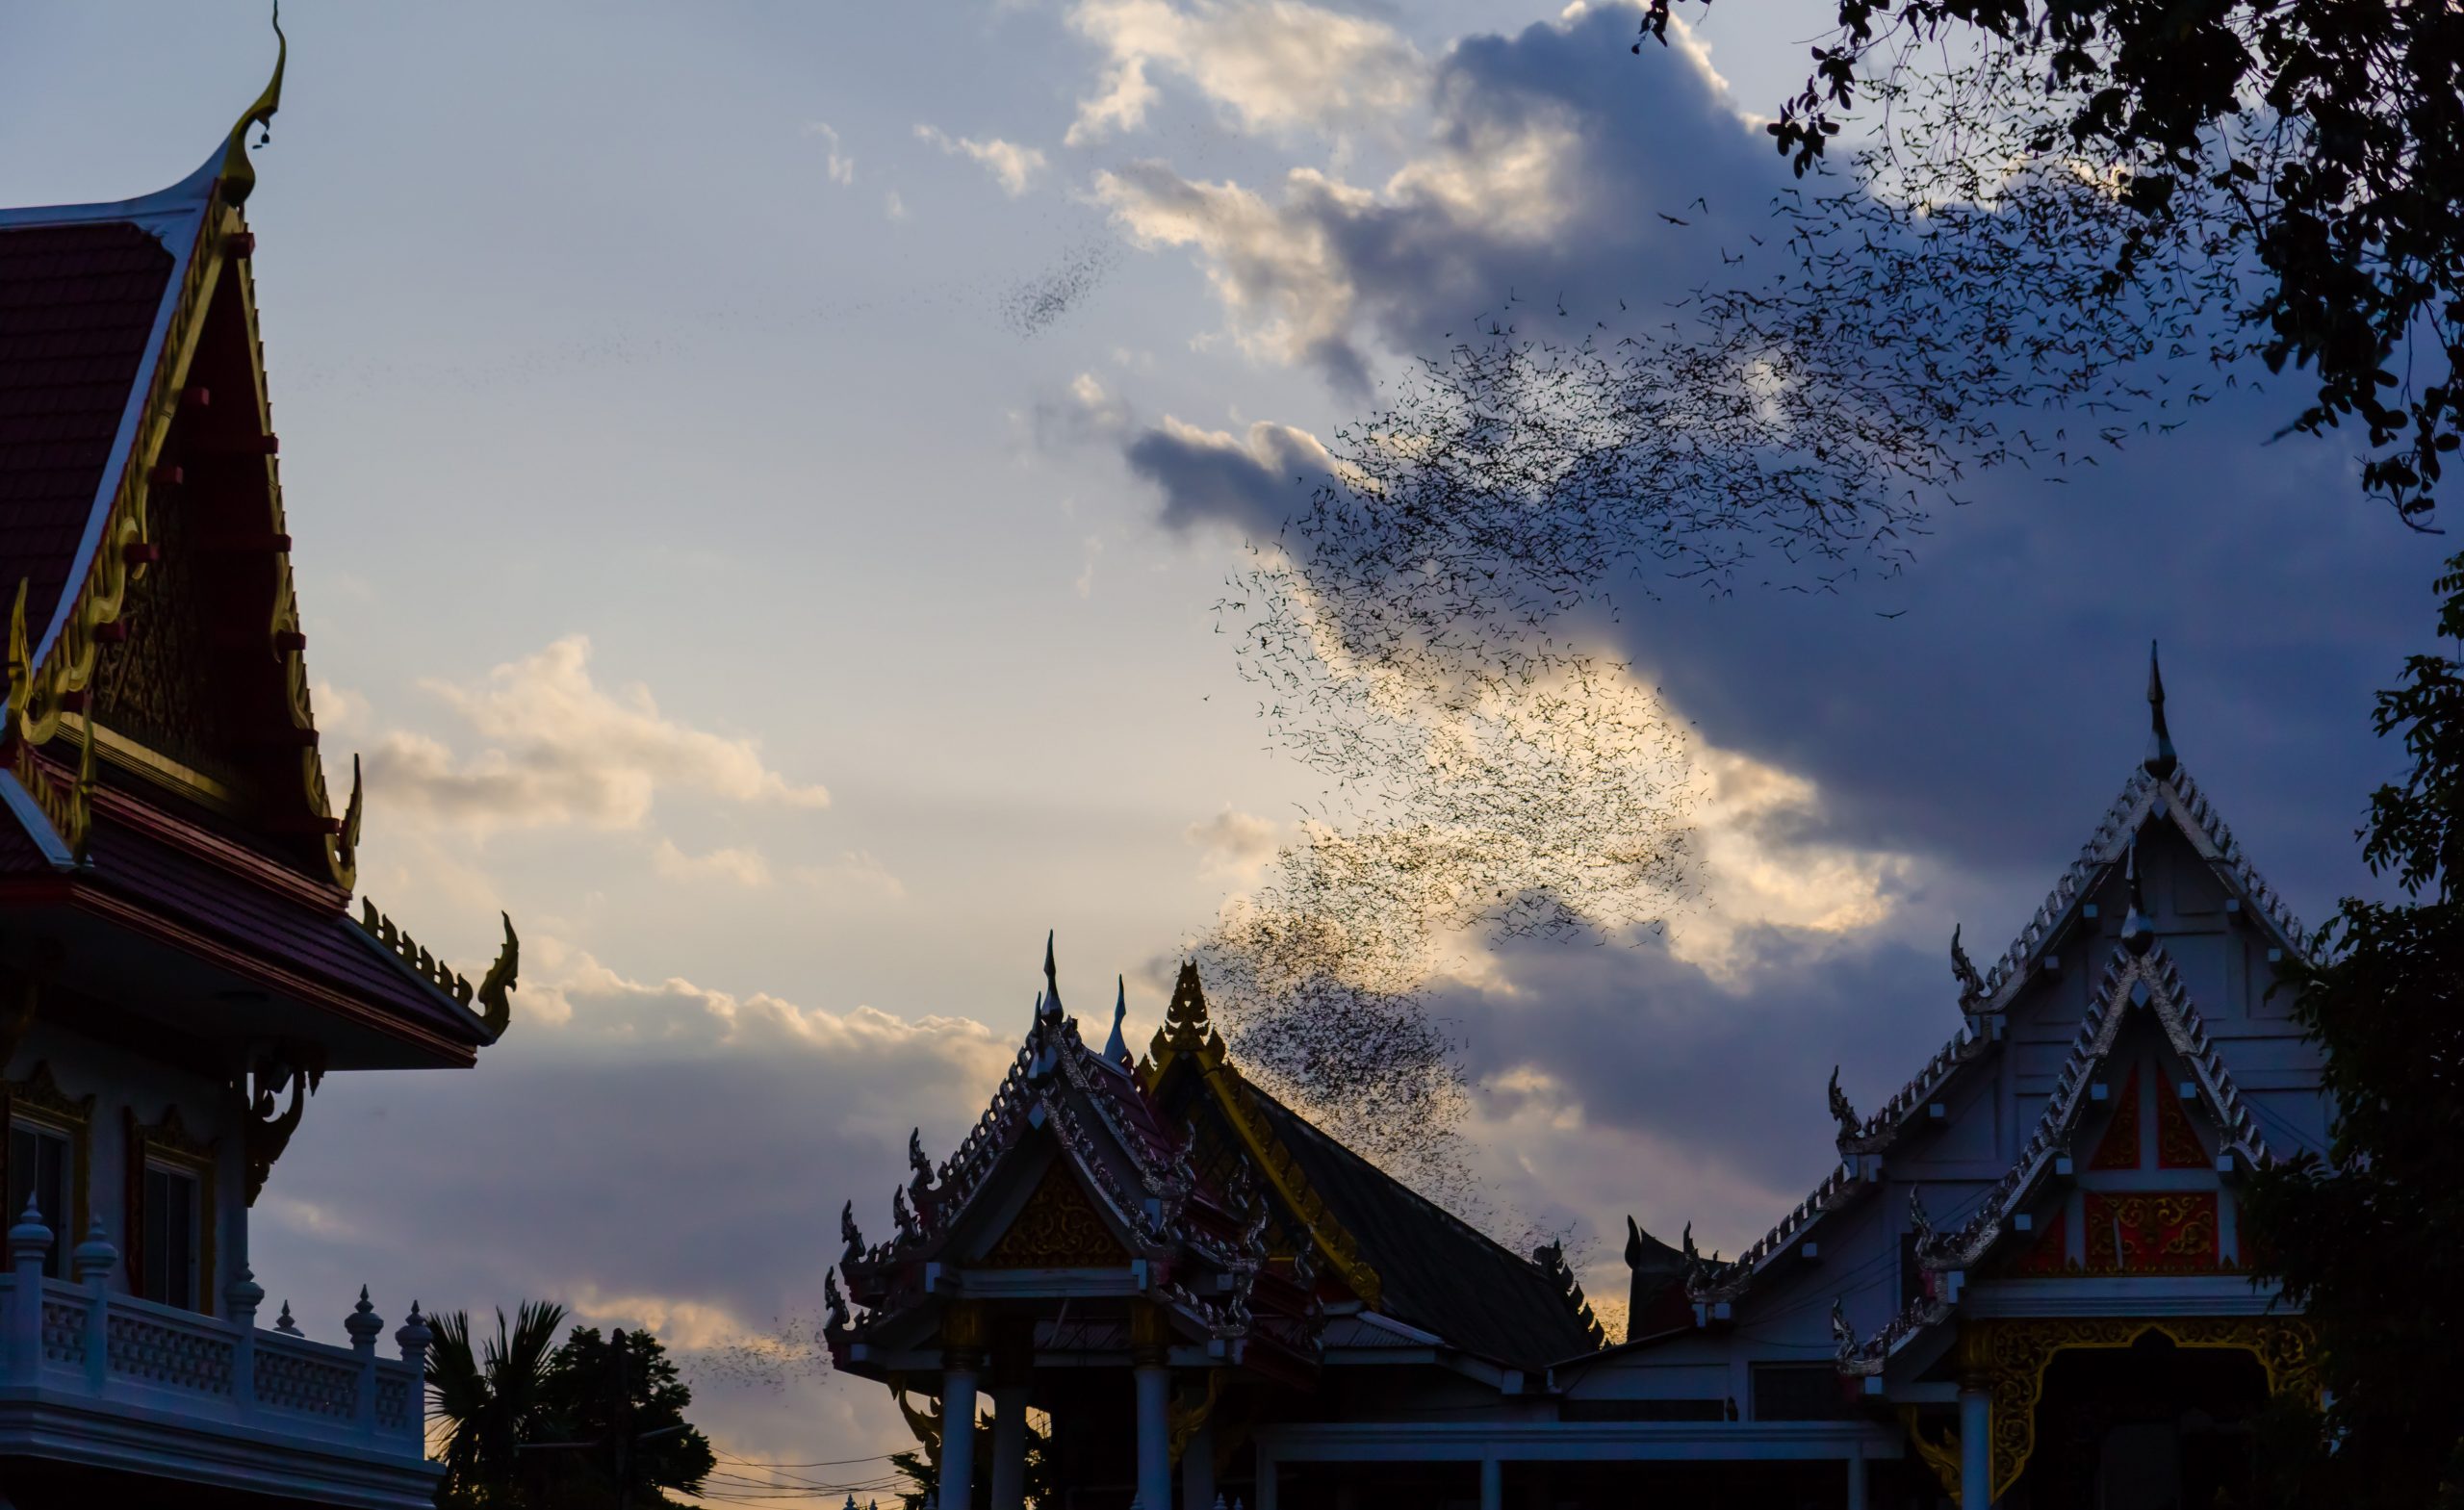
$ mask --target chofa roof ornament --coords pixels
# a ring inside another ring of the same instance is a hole
[[[252,125],[260,129],[260,147],[270,140],[270,120],[278,110],[287,58],[287,39],[279,24],[279,6],[277,0],[273,8],[272,26],[278,40],[277,61],[271,78],[261,95],[244,113],[232,128],[221,169],[223,198],[232,205],[244,203],[254,188],[256,177],[247,150],[246,133]]]
[[[1950,943],[1952,972],[1960,989],[1959,1006],[1964,1012],[1973,1015],[1981,1010],[1990,995],[1986,982],[1964,948],[1962,941],[1962,925],[1955,924],[1954,934]]]

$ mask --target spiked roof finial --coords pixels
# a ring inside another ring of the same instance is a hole
[[[247,152],[246,132],[252,124],[261,130],[260,145],[270,137],[270,119],[278,111],[287,58],[287,38],[280,27],[278,0],[274,3],[271,23],[279,44],[274,73],[263,92],[241,116],[232,129],[222,166],[223,195],[228,204],[243,204],[252,190],[257,179]]]
[[[1125,977],[1116,977],[1116,998],[1110,1036],[1105,1048],[1105,1062],[1124,1069],[1134,1068],[1134,1060],[1126,1044],[1124,1027],[1126,1010],[1125,997]]]
[[[2151,729],[2147,753],[2143,761],[2143,768],[2159,781],[2169,778],[2178,766],[2178,757],[2169,736],[2165,710],[2165,694],[2157,653],[2157,643],[2151,639],[2149,673],[2146,695],[2150,708]]]
[[[1194,960],[1185,960],[1178,973],[1158,1038],[1159,1044],[1178,1051],[1194,1052],[1205,1048],[1212,1033],[1207,1005]]]
[[[1048,930],[1046,954],[1043,964],[1043,971],[1046,983],[1040,1012],[1044,1019],[1057,1020],[1063,1015],[1064,1009],[1058,988],[1053,932]]]

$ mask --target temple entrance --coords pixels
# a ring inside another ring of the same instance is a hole
[[[2008,1510],[2206,1510],[2249,1504],[2253,1419],[2268,1402],[2266,1374],[2255,1356],[2240,1348],[2180,1347],[2160,1333],[2150,1332],[2127,1349],[2070,1349],[2056,1353],[2047,1366],[2036,1420],[2036,1449],[2024,1472],[2000,1503]]]

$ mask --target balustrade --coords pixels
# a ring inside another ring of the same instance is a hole
[[[118,1258],[97,1225],[75,1252],[76,1282],[46,1278],[40,1269],[53,1237],[31,1205],[8,1236],[12,1267],[0,1277],[0,1385],[78,1399],[82,1408],[122,1406],[131,1414],[158,1420],[167,1415],[202,1429],[251,1437],[314,1439],[323,1446],[415,1460],[424,1456],[424,1362],[432,1335],[417,1307],[395,1335],[400,1358],[378,1358],[375,1342],[383,1329],[365,1290],[345,1323],[350,1345],[314,1343],[293,1331],[257,1329],[253,1317],[263,1295],[244,1266],[225,1293],[228,1320],[113,1292],[108,1283]]]

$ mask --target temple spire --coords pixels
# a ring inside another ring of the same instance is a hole
[[[1133,1067],[1134,1062],[1125,1042],[1124,1026],[1126,1010],[1125,997],[1125,977],[1116,977],[1116,999],[1110,1036],[1105,1048],[1105,1061],[1125,1070]]]
[[[2169,778],[2178,766],[2178,758],[2169,732],[2165,708],[2165,694],[2157,653],[2157,643],[2151,639],[2149,672],[2146,696],[2150,708],[2151,730],[2147,753],[2143,761],[2143,768],[2158,781]]]
[[[1053,931],[1048,931],[1046,954],[1043,964],[1045,985],[1039,1015],[1047,1020],[1057,1020],[1064,1015],[1063,1004],[1058,990]]]

